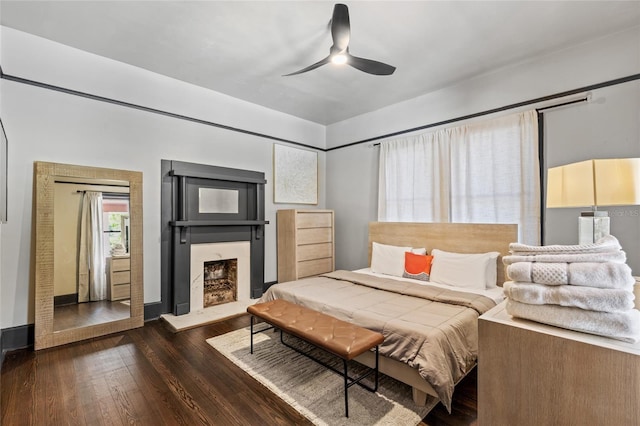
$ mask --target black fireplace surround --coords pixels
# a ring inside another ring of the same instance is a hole
[[[187,314],[190,310],[190,268],[191,244],[250,241],[250,298],[256,298],[262,295],[264,283],[264,226],[269,222],[264,220],[264,186],[266,182],[263,172],[259,172],[168,160],[162,160],[161,218],[162,222],[161,266],[162,288],[162,299],[169,311],[176,315]],[[236,196],[237,208],[232,208],[230,212],[203,212],[200,202],[201,189],[228,190]]]

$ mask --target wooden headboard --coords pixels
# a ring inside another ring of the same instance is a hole
[[[435,248],[445,251],[460,253],[480,253],[495,251],[501,253],[497,263],[497,282],[500,287],[505,280],[505,275],[502,260],[502,256],[509,254],[509,244],[518,241],[517,224],[478,224],[456,223],[369,222],[369,265],[371,264],[372,242],[390,245],[403,246],[410,246],[416,248],[426,248],[428,252]]]

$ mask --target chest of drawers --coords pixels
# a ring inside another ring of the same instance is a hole
[[[283,282],[334,271],[334,214],[333,210],[308,209],[304,210],[296,209],[277,210],[277,238],[278,260],[278,281]]]
[[[122,300],[130,298],[130,284],[131,280],[130,275],[130,257],[128,256],[116,256],[108,258],[107,267],[107,272],[108,284],[107,288],[108,294],[108,299],[112,301]]]

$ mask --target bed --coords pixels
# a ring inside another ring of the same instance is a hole
[[[487,224],[409,223],[373,222],[369,224],[369,268],[356,271],[340,271],[273,285],[261,298],[262,302],[277,299],[284,299],[382,333],[386,340],[380,347],[380,371],[412,387],[414,402],[424,406],[428,394],[438,398],[449,411],[454,387],[477,363],[477,318],[498,303],[502,297],[501,286],[505,278],[501,257],[508,254],[509,243],[517,241],[517,225]],[[495,268],[493,279],[496,285],[489,289],[466,289],[378,273],[372,267],[380,264],[380,244],[390,247],[424,248],[429,254],[435,249],[453,253],[483,253],[494,252]],[[373,367],[374,355],[366,352],[355,360]]]

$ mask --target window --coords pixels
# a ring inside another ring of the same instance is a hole
[[[537,116],[534,110],[486,121],[381,143],[380,156],[378,221],[450,222],[473,223],[518,223],[519,241],[531,244],[538,244],[540,239],[540,185],[538,153]]]
[[[129,253],[129,203],[128,194],[118,194],[112,195],[103,193],[103,210],[104,236],[103,241],[105,254],[124,254]]]

